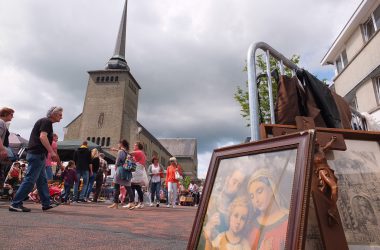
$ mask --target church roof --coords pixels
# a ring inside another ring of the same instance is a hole
[[[167,149],[160,141],[161,140],[159,140],[146,129],[140,122],[136,121],[138,128],[139,126],[142,130],[142,132],[148,135],[152,141],[153,141],[158,145],[162,147],[162,150],[167,151],[165,152],[169,155],[171,155],[173,154],[169,151]]]
[[[197,141],[195,138],[161,138],[159,139],[158,139],[165,148],[173,155],[177,157],[192,157],[190,158],[196,157],[196,153]]]

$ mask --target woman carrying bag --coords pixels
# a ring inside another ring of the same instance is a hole
[[[126,161],[128,157],[129,143],[124,139],[119,142],[118,147],[118,151],[115,163],[115,167],[116,173],[114,179],[114,200],[112,205],[108,206],[108,208],[118,208],[119,200],[120,189],[120,185],[124,185],[128,193],[129,197],[130,204],[127,205],[133,204],[134,196],[133,191],[132,193],[131,183],[132,173],[123,169],[123,166]]]
[[[135,207],[138,208],[142,208],[144,207],[142,186],[143,186],[147,187],[149,182],[148,183],[148,179],[145,166],[146,162],[146,156],[143,150],[143,144],[140,142],[136,142],[134,145],[134,151],[131,152],[133,159],[136,164],[136,169],[133,173],[133,177],[131,181],[132,185],[131,185],[133,193],[137,191],[139,202]]]
[[[168,196],[169,202],[166,207],[170,207],[171,204],[174,209],[176,205],[176,204],[179,180],[182,179],[182,170],[175,157],[171,157],[170,160],[170,164],[167,169],[166,178],[167,187],[168,191]]]

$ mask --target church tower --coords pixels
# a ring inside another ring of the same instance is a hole
[[[139,85],[131,73],[125,57],[126,30],[127,20],[127,5],[128,1],[126,0],[124,7],[114,52],[113,55],[106,65],[105,69],[99,70],[88,71],[89,77],[83,110],[82,114],[75,119],[66,127],[65,140],[79,139],[91,141],[106,148],[115,146],[120,139],[126,139],[131,143],[136,140],[136,135],[138,131],[137,123],[137,114],[139,90],[141,89]]]

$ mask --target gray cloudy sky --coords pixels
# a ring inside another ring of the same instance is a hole
[[[331,78],[334,69],[318,65],[321,59],[359,4],[361,0],[291,0],[287,1],[269,0],[195,0],[189,1],[167,0],[130,0],[128,4],[128,15],[126,57],[132,73],[142,88],[140,92],[138,119],[155,137],[198,138],[199,177],[205,176],[213,149],[226,145],[240,143],[250,132],[240,114],[240,106],[232,99],[237,86],[242,86],[248,77],[243,70],[249,45],[253,42],[264,41],[287,56],[297,54],[301,56],[301,66],[321,77]],[[0,0],[0,85],[1,93],[0,106],[9,106],[16,110],[10,129],[28,139],[33,123],[45,114],[49,106],[58,105],[64,107],[64,119],[54,127],[62,139],[63,127],[81,113],[88,79],[87,71],[103,69],[108,60],[112,56],[122,12],[124,0],[71,0],[61,1],[39,0],[22,0],[12,1]]]

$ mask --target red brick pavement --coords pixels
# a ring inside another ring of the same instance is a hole
[[[82,203],[69,205],[62,205],[46,212],[42,212],[40,205],[27,202],[24,205],[32,209],[32,213],[17,213],[8,211],[9,202],[0,201],[0,249],[77,249],[81,248],[92,249],[186,249],[196,211],[195,207],[179,207],[174,208],[158,207],[145,207],[141,209],[129,210],[124,208],[116,209],[108,209],[104,203]]]

